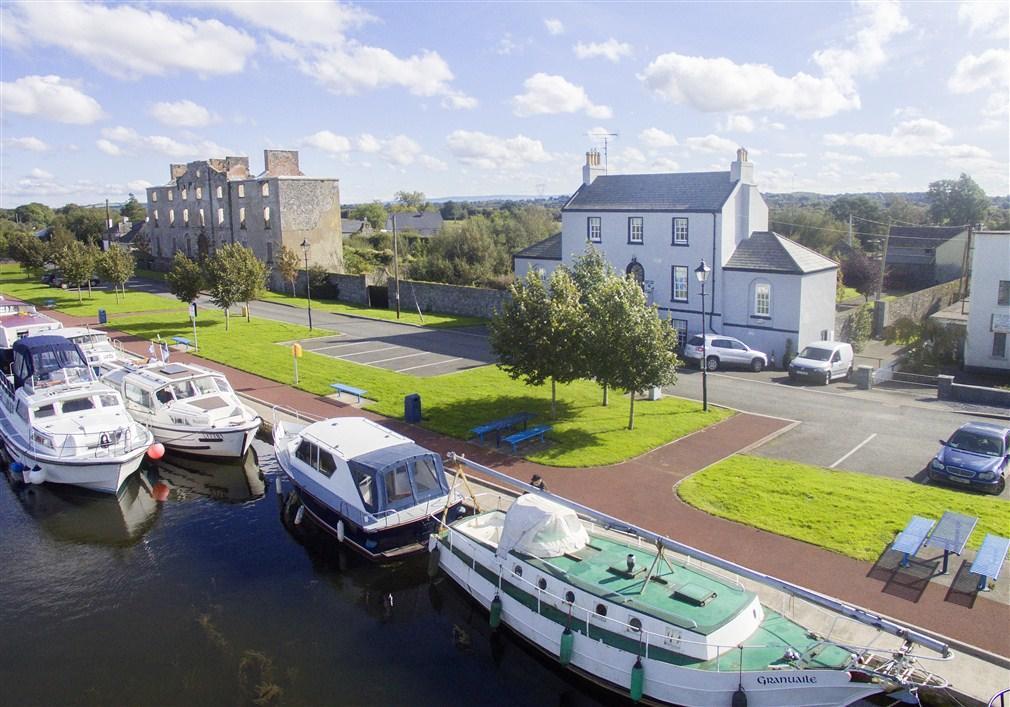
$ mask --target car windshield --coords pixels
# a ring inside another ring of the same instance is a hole
[[[805,347],[799,355],[800,358],[819,361],[826,361],[830,359],[832,351],[828,349],[809,347]]]
[[[948,442],[948,446],[955,449],[990,456],[1002,456],[1002,442],[998,437],[990,436],[967,430],[957,430]]]

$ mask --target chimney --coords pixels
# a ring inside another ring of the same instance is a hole
[[[170,164],[170,179],[174,181],[185,174],[187,170],[187,165],[174,163],[175,164]]]
[[[750,185],[755,185],[753,170],[753,164],[748,161],[748,154],[746,148],[740,147],[737,151],[737,160],[731,163],[730,172],[730,177],[731,181],[739,181],[743,184]]]
[[[586,163],[583,167],[583,185],[590,185],[596,177],[606,173],[602,164],[600,153],[595,149],[586,152]]]
[[[264,150],[264,156],[265,170],[269,176],[273,177],[280,176],[304,176],[299,167],[299,157],[297,151],[281,150]]]

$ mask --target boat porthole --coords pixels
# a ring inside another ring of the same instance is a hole
[[[547,583],[545,579],[541,577],[538,581],[538,586],[540,590],[545,590],[547,587]]]
[[[642,631],[642,625],[641,620],[636,617],[634,617],[629,620],[629,625],[633,631],[638,632]]]
[[[515,565],[513,569],[513,573],[517,576],[521,577],[522,575],[522,568],[518,565],[519,564]]]
[[[598,604],[596,607],[596,614],[600,615],[605,617],[607,614],[607,610],[606,606],[602,604]]]
[[[575,594],[571,591],[567,591],[565,595],[565,601],[569,603],[574,603],[575,599]]]

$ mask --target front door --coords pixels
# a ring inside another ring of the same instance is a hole
[[[643,266],[638,262],[636,258],[633,258],[626,269],[626,274],[634,278],[638,285],[644,289],[644,283],[645,279]]]

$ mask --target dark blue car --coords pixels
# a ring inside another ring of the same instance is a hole
[[[961,426],[946,442],[940,441],[942,447],[927,468],[930,480],[977,489],[999,495],[1004,490],[1010,457],[1010,428],[988,423],[972,422]]]

